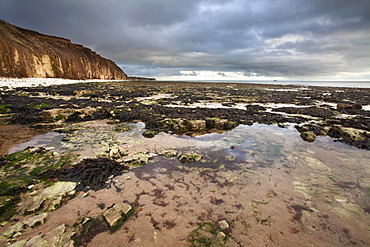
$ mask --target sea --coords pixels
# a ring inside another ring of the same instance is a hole
[[[306,86],[311,86],[332,87],[337,87],[358,88],[370,88],[370,81],[295,81],[263,80],[264,81],[256,80],[201,80],[198,82],[204,82],[225,83],[237,83],[258,84],[263,84],[284,85]]]
[[[184,80],[186,81],[193,82],[232,83],[264,84],[290,85],[303,86],[311,86],[334,87],[361,88],[370,88],[370,81],[295,81],[265,80]],[[19,87],[28,87],[45,86],[66,84],[77,83],[81,83],[101,81],[113,81],[111,80],[71,80],[55,78],[0,78],[0,87],[12,88]],[[158,82],[162,79],[157,78]],[[172,82],[176,82],[175,80]]]

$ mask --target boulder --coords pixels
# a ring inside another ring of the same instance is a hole
[[[362,105],[360,103],[356,103],[352,105],[352,109],[362,109]]]
[[[104,212],[103,215],[108,224],[112,227],[113,226],[124,216],[126,216],[132,208],[130,205],[126,204],[115,204]]]
[[[206,120],[189,120],[187,121],[186,122],[186,123],[188,127],[189,130],[193,131],[202,130],[206,129],[207,125],[206,127]]]
[[[340,138],[344,137],[345,133],[340,129],[339,128],[334,126],[335,127],[330,128],[329,132],[328,130],[328,135],[331,137],[336,138]]]
[[[50,245],[46,240],[42,239],[42,236],[38,235],[35,236],[28,240],[26,244],[25,243],[25,247],[49,247]]]
[[[56,108],[54,109],[45,110],[41,112],[41,116],[44,122],[54,122],[60,120],[64,120],[68,118],[68,116],[72,115],[76,110],[67,108],[67,109]]]
[[[74,121],[78,122],[79,121],[94,120],[95,118],[94,113],[98,112],[97,111],[97,109],[89,106],[83,109],[79,109],[74,112],[68,116],[67,121]]]
[[[302,139],[308,142],[314,142],[316,138],[316,136],[314,132],[312,131],[305,131],[307,132],[302,132],[300,135]]]
[[[352,105],[350,104],[342,103],[338,103],[337,106],[338,111],[340,109],[352,109]]]
[[[237,123],[230,121],[227,119],[221,119],[215,118],[217,119],[213,119],[214,123],[214,128],[222,130],[229,130],[235,128],[237,125]]]
[[[338,102],[337,107],[338,110],[343,109],[362,109],[362,105],[360,103],[350,104],[343,103],[339,103]]]
[[[158,133],[156,131],[150,130],[146,130],[142,135],[147,138],[152,138]]]

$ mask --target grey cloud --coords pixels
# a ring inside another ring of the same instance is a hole
[[[0,17],[13,24],[45,33],[65,37],[94,49],[98,53],[115,61],[129,74],[158,76],[167,75],[179,75],[181,70],[195,71],[202,70],[210,70],[219,71],[221,76],[226,71],[240,71],[248,75],[252,74],[270,76],[310,76],[348,72],[367,72],[370,65],[370,14],[370,4],[366,1],[328,0],[256,0],[252,1],[238,0],[186,0],[181,1],[163,0],[109,0],[105,1],[91,0],[31,0],[0,0]]]

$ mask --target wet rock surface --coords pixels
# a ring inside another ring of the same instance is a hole
[[[100,119],[114,119],[124,122],[141,121],[145,123],[148,131],[143,134],[147,137],[152,137],[162,131],[176,133],[203,131],[211,131],[215,129],[227,130],[233,128],[239,124],[252,124],[256,122],[268,124],[282,124],[287,122],[301,124],[311,120],[319,127],[338,125],[361,129],[370,133],[369,119],[370,115],[370,110],[364,110],[364,106],[370,105],[369,89],[344,88],[306,87],[250,84],[219,84],[178,82],[174,83],[164,82],[123,82],[119,83],[98,83],[63,85],[46,87],[25,88],[3,93],[0,103],[12,117],[9,122],[20,124],[32,124],[36,127],[41,128],[48,122],[52,124],[65,121],[70,122],[76,122]],[[347,135],[342,142],[362,148],[369,149],[366,145],[368,139],[365,135],[360,135],[362,145],[355,144],[352,135]],[[280,105],[292,105],[280,107]]]
[[[137,83],[123,82],[121,83],[99,83],[63,85],[48,87],[25,88],[3,94],[0,103],[8,113],[12,114],[11,123],[25,124],[32,124],[36,127],[42,127],[44,122],[56,122],[61,121],[76,122],[100,119],[115,119],[122,122],[141,121],[145,123],[148,131],[143,134],[147,137],[152,137],[162,131],[174,133],[201,131],[216,129],[231,129],[240,124],[264,123],[273,124],[289,122],[299,124],[312,120],[316,121],[315,126],[329,126],[338,125],[370,131],[369,110],[364,110],[364,106],[370,105],[369,89],[304,87],[248,84],[223,84],[167,82],[145,82]],[[352,136],[348,135],[338,141],[362,148],[369,149],[366,145],[368,138],[361,134],[361,145],[357,145]],[[269,104],[278,104],[269,111]],[[279,107],[279,104],[291,105],[287,107]],[[208,107],[214,103],[215,107]]]
[[[129,212],[132,208],[130,205],[126,204],[120,205],[122,204],[115,204],[104,212],[103,215],[105,219],[109,225],[111,227],[117,224],[118,221],[123,217],[129,213]]]
[[[366,247],[368,223],[369,157],[365,149],[369,149],[369,89],[323,88],[309,87],[304,89],[293,86],[148,82],[122,83],[98,83],[32,88],[20,88],[1,93],[0,104],[10,123],[24,124],[33,128],[55,128],[56,144],[51,148],[29,148],[17,153],[0,157],[1,183],[1,213],[2,217],[0,243],[24,246],[78,245],[101,246],[105,244],[116,246],[123,243],[128,246],[155,243],[184,246],[194,245],[235,246],[241,243],[247,245],[295,245],[304,241],[314,245],[312,238],[321,243],[344,244],[356,243]],[[360,148],[350,148],[340,143],[335,143],[330,139]],[[337,108],[340,103],[351,105]]]

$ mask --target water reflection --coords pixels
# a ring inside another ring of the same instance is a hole
[[[175,157],[154,156],[147,166],[137,168],[122,176],[115,178],[115,185],[121,189],[119,193],[113,188],[107,191],[98,191],[94,195],[107,205],[114,200],[124,201],[135,205],[136,213],[125,225],[125,229],[114,234],[105,236],[110,239],[112,245],[140,246],[169,245],[187,246],[197,240],[206,239],[216,246],[235,246],[239,245],[250,246],[272,245],[283,246],[335,246],[355,243],[360,246],[365,246],[370,243],[370,196],[370,152],[334,142],[328,137],[319,137],[312,143],[304,142],[295,130],[266,125],[256,124],[252,126],[241,125],[230,131],[221,134],[212,133],[194,137],[173,135],[162,133],[148,140],[141,135],[145,129],[142,123],[133,124],[124,131],[115,125],[95,121],[80,124],[81,129],[68,134],[52,134],[46,138],[44,134],[36,137],[23,146],[42,145],[77,152],[84,157],[95,156],[113,148],[128,152],[160,153],[161,150],[175,148],[180,154],[192,151],[202,155],[200,162],[182,163]],[[77,205],[95,206],[88,199],[80,198]],[[99,236],[91,242],[91,246],[99,246],[104,236]],[[208,224],[216,227],[212,234],[203,228]],[[219,225],[224,220],[230,226],[222,230]],[[65,207],[73,207],[74,203],[70,202]]]

